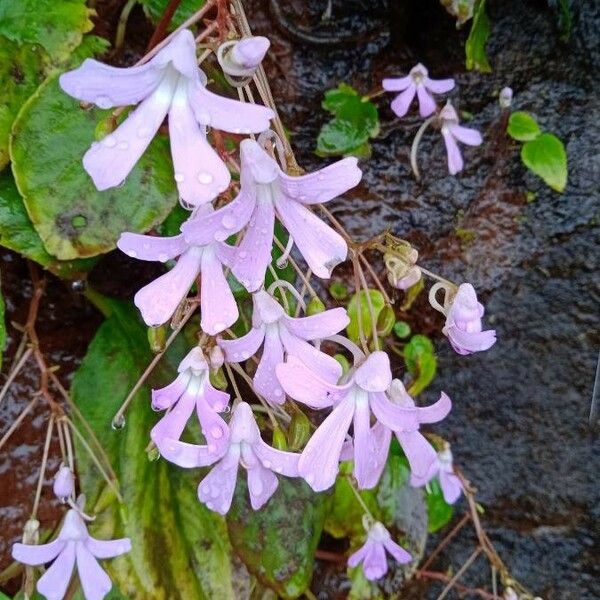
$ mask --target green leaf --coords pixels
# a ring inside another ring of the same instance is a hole
[[[312,579],[316,548],[320,539],[326,512],[326,495],[316,494],[303,480],[280,478],[278,487],[274,495],[260,511],[253,511],[249,501],[246,477],[239,477],[232,507],[227,516],[227,523],[232,546],[252,574],[263,584],[272,589],[283,598],[297,598],[307,589]]]
[[[528,141],[537,138],[541,133],[539,126],[535,119],[528,113],[523,111],[522,111],[517,111],[510,114],[507,130],[508,134],[514,139],[520,141]]]
[[[371,338],[373,331],[373,327],[371,315],[367,298],[370,297],[376,322],[385,305],[385,299],[379,290],[371,289],[368,297],[363,289],[354,294],[349,302],[347,310],[350,321],[346,330],[349,338],[356,343],[360,343],[359,326],[359,314],[363,331],[367,340]]]
[[[89,31],[94,27],[90,17],[95,13],[86,7],[86,0],[1,0],[0,5],[0,34],[19,44],[38,44],[44,48],[53,61],[63,61],[81,42],[83,34]]]
[[[407,391],[411,396],[415,396],[422,392],[432,381],[436,375],[437,367],[437,358],[436,358],[433,344],[427,336],[423,335],[414,335],[404,348],[404,357],[405,363],[413,379],[413,380]]]
[[[327,91],[322,106],[336,117],[333,120],[323,126],[318,136],[316,153],[320,156],[328,156],[347,155],[364,156],[370,153],[369,139],[377,135],[379,131],[379,125],[378,112],[376,106],[368,100],[359,96],[358,92],[346,84],[340,83],[337,89]]]
[[[568,42],[571,35],[573,19],[570,3],[570,0],[548,0],[550,5],[554,8],[557,18],[558,27],[561,34],[561,41]]]
[[[205,0],[182,0],[174,14],[169,29],[172,30],[179,26],[202,7],[205,3]],[[139,0],[144,7],[145,12],[153,22],[158,23],[166,10],[169,0]]]
[[[441,487],[437,478],[433,478],[425,487],[425,495],[428,517],[428,531],[432,533],[436,532],[448,523],[452,518],[454,510],[452,505],[450,505],[445,501]]]
[[[473,21],[469,35],[465,45],[466,59],[466,66],[468,70],[477,70],[481,72],[491,72],[492,70],[487,57],[485,48],[491,31],[491,25],[485,9],[485,0],[478,0],[474,12]]]
[[[146,231],[163,220],[177,201],[167,140],[161,136],[156,137],[122,186],[99,192],[82,166],[82,157],[93,141],[95,127],[107,112],[95,109],[82,111],[78,103],[60,90],[56,76],[51,76],[36,92],[23,107],[13,126],[10,151],[17,187],[24,198],[28,213],[48,252],[61,259],[69,259],[94,256],[112,250],[122,231]]]
[[[411,330],[410,326],[407,322],[403,321],[397,321],[394,325],[393,330],[394,334],[400,339],[404,339],[411,335]]]
[[[15,251],[28,259],[38,263],[58,276],[69,279],[78,277],[90,269],[96,263],[98,259],[82,259],[70,261],[60,261],[46,251],[39,236],[33,227],[25,208],[24,202],[17,189],[9,169],[0,174],[0,245]]]
[[[561,140],[551,133],[543,133],[533,140],[527,141],[523,146],[521,150],[521,158],[526,167],[541,178],[549,187],[558,192],[563,192],[566,186],[568,175],[567,156],[565,148]]]
[[[199,503],[195,492],[201,475],[197,472],[181,469],[162,460],[150,462],[145,452],[150,430],[158,418],[150,407],[150,386],[163,386],[176,376],[175,364],[184,352],[184,343],[179,337],[149,382],[137,394],[128,410],[126,426],[117,432],[110,427],[112,417],[152,357],[146,341],[146,329],[137,319],[137,312],[127,304],[111,301],[112,315],[100,326],[73,381],[72,394],[74,400],[106,452],[118,477],[125,504],[120,505],[96,470],[88,454],[78,446],[77,451],[80,484],[88,499],[89,510],[100,513],[89,529],[98,538],[131,537],[132,552],[105,563],[115,583],[126,597],[138,600],[177,600],[221,598],[231,600],[237,597],[233,586],[244,577],[240,572],[235,574],[224,520]]]

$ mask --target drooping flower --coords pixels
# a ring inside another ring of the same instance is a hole
[[[66,93],[80,100],[96,104],[101,109],[141,103],[116,130],[91,147],[84,156],[83,163],[98,189],[103,190],[118,185],[124,180],[146,149],[168,113],[169,130],[175,177],[181,198],[190,205],[197,205],[210,201],[229,186],[230,174],[225,164],[206,140],[206,126],[234,133],[258,133],[268,128],[273,112],[268,108],[219,96],[206,89],[206,77],[197,64],[194,36],[189,30],[181,30],[152,60],[141,66],[126,68],[112,67],[87,58],[80,67],[61,76],[60,85]]]
[[[63,464],[62,463],[54,478],[53,489],[55,496],[64,502],[74,494],[74,477],[73,473],[69,467]]]
[[[228,75],[236,77],[247,77],[252,76],[256,69],[261,63],[269,48],[270,44],[269,40],[265,37],[259,36],[254,36],[235,41],[228,41],[221,45],[217,52],[218,61],[224,72]]]
[[[443,311],[446,315],[446,322],[442,332],[446,335],[455,351],[462,355],[467,355],[475,352],[487,350],[493,346],[496,341],[496,330],[488,330],[482,331],[482,320],[485,310],[482,304],[478,300],[474,287],[469,282],[460,285],[456,293],[448,305],[443,307]]]
[[[453,457],[449,445],[438,453],[436,459],[432,464],[429,471],[425,476],[421,477],[413,473],[411,476],[410,482],[413,487],[421,487],[428,484],[437,474],[445,501],[449,504],[454,504],[459,498],[463,491],[463,486],[459,478],[455,473],[453,467]]]
[[[384,90],[402,92],[395,98],[391,104],[391,108],[398,117],[403,117],[407,112],[416,94],[418,97],[420,115],[424,118],[434,113],[436,109],[436,102],[431,94],[442,94],[454,89],[454,79],[450,79],[434,80],[428,77],[428,70],[420,63],[411,69],[408,76],[401,78],[392,78],[384,79],[382,83]]]
[[[284,361],[284,354],[293,355],[326,380],[337,382],[342,373],[342,367],[334,358],[322,352],[308,342],[336,334],[350,322],[345,310],[340,307],[307,317],[295,318],[288,316],[281,305],[265,291],[261,290],[253,294],[253,326],[249,333],[237,339],[227,340],[219,340],[219,344],[225,353],[227,362],[241,362],[254,355],[263,344],[263,352],[254,379],[255,390],[273,404],[282,404],[286,399],[275,373],[275,367]]]
[[[65,595],[76,563],[80,582],[86,600],[102,600],[113,586],[107,574],[98,564],[97,559],[103,559],[117,557],[131,550],[131,544],[128,538],[106,541],[96,539],[90,536],[83,520],[77,510],[71,508],[66,514],[62,528],[56,540],[42,545],[34,545],[15,543],[12,549],[12,555],[14,559],[26,565],[37,566],[52,562],[52,564],[37,582],[37,591],[49,600],[61,600]],[[77,504],[83,510],[83,501],[81,496]]]
[[[255,141],[246,138],[240,143],[241,166],[241,189],[237,198],[251,214],[243,239],[238,246],[232,270],[237,279],[250,291],[258,290],[264,282],[265,272],[271,260],[275,216],[279,219],[289,233],[314,274],[322,278],[329,278],[334,267],[345,259],[348,247],[342,237],[306,207],[309,205],[327,202],[356,185],[362,176],[356,158],[346,158],[315,172],[301,176],[289,176],[282,171],[275,160]],[[182,230],[188,242],[194,244],[205,235],[200,221],[183,225]]]
[[[277,450],[265,443],[262,439],[250,406],[243,401],[235,407],[229,425],[230,431],[229,444],[225,454],[212,468],[198,486],[198,499],[210,509],[225,515],[230,508],[237,480],[238,468],[240,463],[247,471],[249,495],[253,509],[258,510],[270,499],[278,485],[277,473],[293,478],[298,476],[298,454]],[[209,454],[207,447],[188,444],[173,457],[182,462],[176,463],[189,468],[206,466],[215,462],[214,459],[208,462]],[[165,458],[172,460],[167,446]],[[186,454],[186,458],[182,461],[182,454]]]
[[[222,456],[227,447],[229,436],[228,426],[218,413],[223,412],[229,404],[229,394],[215,389],[210,381],[210,367],[199,347],[194,347],[180,363],[177,378],[166,387],[152,391],[152,407],[156,410],[172,409],[154,426],[150,436],[162,454],[165,444],[169,445],[168,456],[177,457],[177,449],[186,447],[180,438],[195,408],[207,446],[208,452],[213,455],[215,460]],[[175,463],[181,465],[180,460]],[[182,458],[186,456],[184,451]]]
[[[354,462],[354,475],[360,488],[367,489],[376,486],[386,461],[393,430],[403,448],[413,471],[422,474],[427,472],[436,455],[430,444],[419,431],[420,424],[438,422],[447,415],[451,407],[450,399],[443,393],[437,403],[427,407],[418,407],[407,404],[403,406],[390,401],[386,393],[392,382],[389,358],[385,352],[375,351],[354,370],[348,382],[342,385],[336,385],[318,376],[300,361],[290,356],[286,362],[276,367],[277,376],[284,390],[294,399],[316,409],[333,407],[331,414],[325,419],[313,435],[303,451],[298,466],[300,474],[315,491],[325,490],[335,483],[340,458],[352,458]],[[351,422],[354,430],[351,454],[345,441]],[[371,412],[378,422],[371,428]]]
[[[391,286],[399,289],[406,290],[420,280],[422,276],[421,268],[417,266],[418,254],[418,250],[407,244],[405,245],[400,245],[395,250],[395,254],[387,253],[383,256],[388,275],[388,280]],[[402,253],[402,258],[396,254]]]
[[[398,562],[401,564],[409,563],[412,559],[412,555],[391,539],[391,535],[381,522],[375,522],[370,528],[367,535],[367,539],[364,545],[351,555],[348,560],[349,567],[355,567],[362,563],[363,572],[366,578],[371,581],[379,579],[385,575],[388,569],[386,551]]]
[[[197,277],[201,273],[200,299],[202,331],[213,336],[231,326],[238,319],[238,307],[223,272],[223,265],[231,266],[234,256],[234,247],[225,244],[224,240],[241,229],[248,218],[248,206],[238,198],[215,212],[209,205],[201,207],[197,215],[187,221],[182,228],[193,222],[201,223],[202,236],[196,235],[196,243],[189,243],[183,234],[172,237],[159,237],[129,233],[122,234],[116,245],[131,257],[143,260],[163,262],[179,257],[175,267],[138,291],[134,300],[148,326],[154,326],[166,323],[186,296]]]
[[[459,125],[459,120],[455,108],[448,102],[440,111],[439,116],[442,124],[441,129],[447,151],[449,174],[454,175],[462,170],[465,165],[457,141],[472,146],[479,146],[482,142],[482,136],[477,130]]]

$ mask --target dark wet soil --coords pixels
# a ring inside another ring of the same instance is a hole
[[[267,66],[276,98],[302,164],[308,168],[323,164],[313,153],[317,132],[328,116],[320,107],[324,91],[344,80],[365,93],[377,88],[382,77],[404,73],[418,60],[426,64],[434,77],[454,76],[460,86],[451,95],[460,108],[473,114],[471,125],[484,132],[484,147],[465,150],[466,170],[455,178],[447,175],[442,141],[433,130],[425,136],[419,153],[423,182],[413,180],[408,162],[411,141],[420,122],[412,115],[399,122],[387,107],[391,95],[378,100],[383,132],[373,143],[373,156],[363,163],[363,184],[344,201],[335,202],[335,214],[354,235],[366,238],[386,228],[413,241],[421,251],[425,265],[455,280],[475,283],[500,340],[489,353],[464,358],[453,353],[443,339],[437,339],[440,367],[433,391],[444,389],[454,400],[454,411],[438,431],[452,442],[456,460],[479,489],[479,499],[485,507],[484,526],[516,578],[546,600],[600,599],[600,448],[597,429],[589,428],[588,417],[600,338],[598,258],[600,210],[600,107],[597,91],[600,62],[600,9],[595,2],[576,2],[571,42],[560,42],[555,20],[544,1],[490,0],[489,8],[493,29],[488,50],[494,73],[483,75],[465,71],[462,48],[467,32],[457,31],[436,0],[417,2],[334,0],[331,22],[319,23],[326,1],[278,0],[250,0],[248,12],[256,33],[270,36],[273,44]],[[45,411],[39,406],[30,422],[0,455],[0,570],[8,564],[7,543],[15,542],[29,511],[41,451]],[[543,127],[565,141],[569,158],[569,185],[563,195],[552,192],[520,165],[517,147],[505,140],[496,93],[507,84],[515,90],[514,107],[535,113]],[[101,318],[63,283],[51,281],[43,309],[40,335],[43,347],[60,368],[66,384]],[[7,298],[9,319],[24,322],[30,288],[23,263],[7,252],[2,258],[3,290]],[[111,292],[127,296],[131,291],[130,263],[114,255],[97,267],[93,278]],[[0,423],[5,424],[21,410],[37,387],[31,364],[0,408]],[[436,570],[458,569],[473,549],[474,537],[467,528],[436,560]],[[344,588],[324,562],[318,570],[314,588],[321,598],[345,597]],[[480,560],[463,579],[468,585],[490,587],[490,569]],[[48,523],[57,512],[46,489],[39,517]],[[408,594],[415,598],[436,597],[441,587],[416,587]],[[429,313],[421,318],[425,331],[439,325]],[[14,329],[6,361],[17,347]],[[440,536],[432,536],[428,547],[433,550]],[[535,200],[527,202],[527,192],[535,192]],[[58,464],[54,450],[51,466]]]

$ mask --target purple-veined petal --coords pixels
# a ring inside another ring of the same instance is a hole
[[[452,78],[436,80],[425,77],[423,81],[424,87],[432,93],[437,94],[441,94],[446,93],[453,89],[455,85],[455,81]]]
[[[124,253],[133,258],[149,261],[158,261],[163,262],[175,258],[183,253],[188,247],[183,235],[179,235],[171,237],[160,237],[126,232],[122,234],[117,242],[117,247]]]
[[[32,545],[19,543],[15,543],[12,548],[12,555],[15,560],[24,564],[35,566],[44,564],[50,562],[56,558],[66,545],[66,540],[58,539],[48,543],[37,545]]]
[[[389,388],[392,378],[389,356],[384,351],[375,351],[367,357],[367,359],[359,366],[354,375],[354,381],[363,389],[369,392],[383,392]]]
[[[371,489],[377,485],[380,479],[386,464],[391,440],[392,433],[390,429],[378,422],[370,429],[369,440],[369,453],[368,458],[370,462],[369,467],[364,473],[359,483],[362,489]],[[355,469],[355,474],[358,481],[358,476]]]
[[[253,328],[245,335],[239,338],[229,340],[219,339],[218,343],[225,354],[226,362],[241,362],[255,355],[262,344],[265,336],[265,326],[257,328]]]
[[[259,463],[247,469],[248,488],[250,497],[251,505],[254,510],[259,510],[271,497],[278,487],[278,479],[272,471],[264,467]]]
[[[275,212],[272,202],[259,197],[252,216],[237,250],[232,270],[233,274],[248,291],[255,291],[263,285],[266,271],[272,259],[272,252]]]
[[[186,296],[199,273],[202,254],[202,248],[192,247],[181,255],[175,267],[138,291],[134,298],[134,302],[140,311],[146,324],[150,326],[156,326],[167,322],[173,315],[178,306]]]
[[[100,566],[97,561],[84,544],[78,543],[76,549],[77,566],[79,578],[86,600],[102,600],[110,590],[112,586],[111,580],[107,574]]]
[[[364,560],[366,556],[369,551],[370,547],[374,542],[367,540],[362,546],[349,557],[347,563],[349,567],[356,567]]]
[[[177,376],[176,379],[166,386],[158,389],[152,389],[152,400],[151,405],[154,410],[165,410],[177,402],[185,391],[192,375],[189,371],[184,371]]]
[[[475,129],[466,127],[456,124],[451,124],[447,126],[451,134],[459,141],[465,144],[473,146],[477,146],[481,144],[483,140],[480,132]]]
[[[445,128],[442,128],[442,132],[447,152],[448,167],[450,175],[454,175],[462,170],[464,165],[463,158],[457,143],[451,132]]]
[[[435,423],[444,419],[449,413],[452,407],[452,403],[449,397],[443,392],[441,392],[440,397],[434,404],[427,406],[417,408],[417,416],[420,423]]]
[[[385,548],[396,561],[401,564],[406,564],[412,561],[412,555],[399,545],[390,538],[384,541],[383,544]]]
[[[337,197],[357,185],[361,179],[362,173],[358,166],[358,160],[353,157],[347,157],[317,171],[301,176],[290,176],[282,172],[279,176],[279,182],[283,193],[292,199],[304,204],[315,204],[324,203]]]
[[[354,414],[355,406],[354,397],[348,396],[338,403],[331,413],[316,430],[301,454],[298,465],[299,474],[304,478],[314,491],[322,491],[331,487],[334,483],[338,472],[339,460],[343,444]]]
[[[266,328],[263,350],[261,358],[253,380],[255,385],[255,389],[269,402],[273,404],[282,404],[285,400],[285,395],[276,375],[275,369],[278,365],[283,363],[283,347],[279,335],[277,325],[273,325]]]
[[[424,436],[418,431],[403,432],[399,431],[394,431],[396,436],[409,462],[411,470],[418,477],[422,477],[426,475],[431,467],[431,464],[437,459],[437,453]]]
[[[403,91],[409,87],[413,81],[412,77],[409,75],[401,78],[389,78],[383,79],[382,84],[383,89],[387,91]]]
[[[406,115],[413,100],[415,96],[417,89],[414,83],[411,82],[409,86],[401,93],[395,97],[391,104],[391,108],[396,115],[396,116],[400,118]]]
[[[331,336],[339,332],[347,326],[350,320],[345,309],[341,307],[332,309],[311,316],[296,318],[286,316],[285,321],[285,325],[289,332],[296,336],[305,340],[312,340],[324,338]]]
[[[213,247],[207,246],[202,255],[201,276],[201,326],[203,331],[210,335],[216,335],[234,324],[239,315],[236,302],[223,272],[223,268],[217,257]]]
[[[112,540],[100,540],[90,537],[84,542],[85,545],[92,555],[98,559],[104,559],[116,557],[128,552],[131,550],[131,542],[129,538],[124,538]]]
[[[369,548],[364,558],[362,567],[365,576],[368,580],[373,581],[379,579],[385,575],[388,569],[387,560],[383,543],[372,543]]]
[[[231,505],[236,483],[240,454],[240,450],[238,444],[230,447],[228,452],[211,470],[200,483],[198,487],[198,494],[199,500],[211,510],[215,511],[223,515],[227,513]]]
[[[201,445],[184,442],[171,438],[165,436],[154,440],[157,447],[162,457],[168,461],[183,468],[191,468],[204,467],[212,464],[221,458],[222,452],[220,455],[216,448],[209,449],[208,445]]]
[[[435,101],[431,95],[423,85],[417,86],[417,92],[419,104],[419,110],[421,117],[425,118],[429,116],[435,112],[437,105]]]
[[[392,403],[384,393],[371,393],[369,397],[371,409],[378,421],[385,425],[393,431],[403,431],[408,432],[413,431],[417,431],[419,427],[418,409],[415,407],[405,407]]]
[[[201,397],[196,400],[196,409],[202,432],[206,440],[209,452],[219,456],[225,453],[229,445],[229,429],[226,422],[208,405],[204,398]]]
[[[190,86],[188,97],[198,123],[231,133],[259,133],[269,128],[270,124],[270,119],[274,117],[273,111],[269,108],[257,104],[245,103],[212,93],[201,83],[197,82]]]
[[[241,191],[234,200],[218,210],[189,219],[180,227],[186,241],[190,244],[203,246],[216,241],[224,241],[230,236],[240,231],[248,222],[254,210],[255,200],[249,195]],[[189,160],[197,161],[197,156],[191,156]]]
[[[278,218],[289,232],[300,252],[316,276],[325,279],[329,278],[334,267],[347,258],[347,245],[343,238],[323,221],[303,205],[283,197],[275,199],[275,204]]]
[[[440,486],[441,486],[445,501],[449,504],[454,504],[461,496],[463,489],[460,479],[452,472],[448,472],[441,470],[439,474]]]
[[[75,551],[77,542],[73,541],[68,541],[65,546],[51,566],[49,567],[39,580],[37,584],[37,591],[45,596],[49,600],[62,600],[65,594],[70,581],[75,563]]]
[[[269,469],[279,474],[289,477],[298,477],[298,462],[301,455],[294,453],[275,449],[267,444],[260,438],[253,447],[254,452],[265,468]]]

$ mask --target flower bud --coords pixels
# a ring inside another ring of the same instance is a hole
[[[224,363],[224,355],[222,349],[218,346],[214,346],[210,351],[209,357],[210,365],[212,369],[218,369],[222,367]]]
[[[251,77],[261,63],[269,48],[270,44],[269,40],[265,37],[259,36],[255,36],[235,41],[227,41],[220,46],[217,52],[217,59],[224,73],[232,77]]]
[[[499,94],[499,104],[502,109],[506,109],[511,107],[513,96],[513,90],[509,87],[504,87]]]
[[[326,308],[323,302],[317,296],[313,296],[309,302],[307,306],[306,315],[310,316],[324,312]]]
[[[68,467],[63,464],[55,476],[53,487],[54,494],[64,503],[74,492],[74,477],[72,472]]]
[[[148,327],[147,331],[147,335],[150,348],[153,353],[157,354],[164,351],[166,343],[167,335],[167,329],[166,325],[162,325],[154,327]]]
[[[302,412],[297,412],[293,413],[288,430],[288,442],[289,448],[293,451],[299,450],[304,447],[310,437],[311,431],[309,418]]]
[[[388,273],[389,284],[398,289],[406,290],[419,281],[422,275],[421,271],[416,264],[418,257],[418,252],[407,243],[403,243],[394,248],[395,253],[385,253],[384,260]]]

